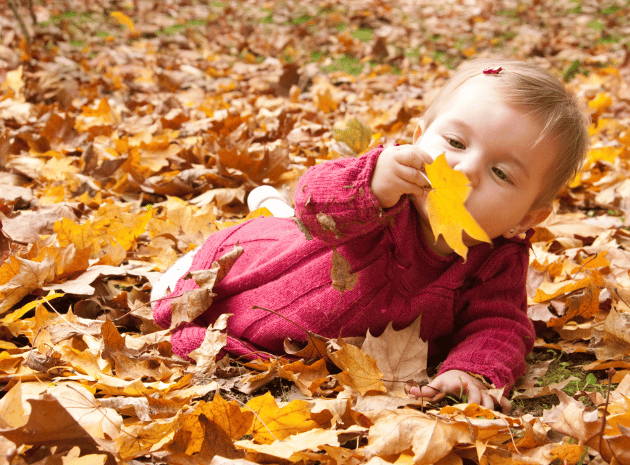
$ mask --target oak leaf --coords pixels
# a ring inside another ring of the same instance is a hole
[[[472,189],[465,174],[459,171],[453,170],[448,164],[443,153],[430,164],[426,164],[426,173],[433,189],[427,194],[426,205],[430,223],[435,239],[441,234],[446,242],[457,254],[466,259],[468,248],[463,241],[462,234],[465,233],[472,238],[484,242],[491,243],[491,239],[465,208],[464,204]]]

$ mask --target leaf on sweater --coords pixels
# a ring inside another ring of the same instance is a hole
[[[348,290],[352,290],[358,281],[358,273],[351,273],[351,266],[347,260],[335,249],[333,251],[331,273],[332,284],[333,288],[341,292]]]
[[[411,380],[417,381],[427,379],[426,370],[427,365],[428,343],[420,338],[421,317],[420,315],[412,325],[399,331],[394,330],[391,321],[379,337],[375,337],[368,331],[366,339],[361,348],[365,352],[374,358],[383,375],[385,385],[389,391],[404,393],[404,382]]]
[[[372,130],[367,126],[361,122],[358,118],[354,117],[349,121],[344,129],[334,129],[335,134],[334,139],[345,144],[356,154],[361,154],[368,148],[372,140]]]
[[[357,347],[347,343],[339,337],[338,342],[340,350],[328,353],[330,358],[336,366],[343,372],[335,376],[340,383],[347,386],[363,395],[369,392],[378,392],[383,393],[388,391],[383,383],[383,374],[373,357],[367,354]]]
[[[431,227],[436,241],[441,234],[448,245],[459,255],[466,259],[468,248],[463,242],[462,233],[466,233],[471,237],[480,241],[491,243],[491,239],[465,208],[464,204],[472,189],[467,178],[464,173],[451,169],[446,160],[445,155],[441,154],[432,164],[426,164],[426,173],[433,189],[427,194],[426,205]]]
[[[242,247],[236,244],[232,250],[213,262],[210,268],[190,272],[184,277],[187,279],[193,278],[200,288],[184,292],[182,295],[174,299],[171,304],[172,319],[171,320],[171,328],[174,328],[185,322],[190,322],[206,311],[211,304],[215,295],[212,291],[213,287],[220,283],[244,251]]]
[[[335,234],[336,238],[341,237],[337,230],[335,220],[330,216],[323,213],[318,213],[316,216],[317,220],[321,226],[323,230],[331,231]]]
[[[216,357],[221,350],[225,345],[227,341],[227,336],[224,331],[227,326],[227,321],[230,315],[228,314],[221,314],[213,325],[209,326],[206,330],[202,344],[196,349],[189,353],[188,356],[193,359],[196,363],[193,373],[204,376],[209,376],[214,374],[216,367]]]

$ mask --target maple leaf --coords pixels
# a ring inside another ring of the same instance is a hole
[[[54,263],[51,257],[47,257],[41,262],[36,262],[15,257],[11,257],[10,261],[3,264],[0,270],[0,275],[4,275],[3,271],[9,269],[15,273],[10,279],[0,286],[0,314],[4,313],[9,310],[24,297],[34,290],[40,288],[54,277]],[[14,269],[16,264],[18,265],[17,270]]]
[[[420,328],[421,316],[410,326],[399,331],[393,330],[393,324],[390,322],[380,337],[373,337],[369,331],[361,349],[376,360],[378,366],[383,373],[384,383],[388,390],[396,392],[404,392],[404,381],[427,379],[426,372],[428,348],[428,344],[420,338]]]
[[[372,140],[372,132],[370,128],[365,125],[357,118],[352,118],[347,124],[345,129],[335,129],[335,140],[345,143],[355,154],[362,154],[368,147]]]
[[[212,288],[221,281],[244,251],[242,247],[236,244],[232,250],[213,262],[210,268],[206,270],[199,270],[188,273],[195,281],[200,288],[185,292],[182,296],[173,299],[171,304],[172,318],[171,327],[176,327],[182,323],[192,321],[208,309],[215,295],[212,291]]]
[[[386,392],[386,388],[383,382],[383,374],[374,359],[357,347],[346,343],[343,339],[338,339],[340,350],[329,352],[329,357],[337,367],[343,370],[341,374],[335,375],[339,382],[357,391],[362,395],[372,391],[382,393]]]
[[[370,458],[376,455],[380,456],[398,454],[411,448],[414,454],[413,462],[432,464],[449,454],[456,444],[464,444],[473,442],[471,435],[473,429],[471,425],[465,421],[455,422],[448,422],[411,409],[393,410],[385,410],[374,412],[369,418],[375,423],[370,429],[366,449],[366,457]]]
[[[451,169],[443,153],[430,164],[426,164],[426,173],[433,189],[427,194],[426,206],[432,231],[436,240],[441,233],[446,242],[457,254],[466,259],[468,248],[463,242],[462,234],[467,233],[471,238],[491,244],[491,240],[487,234],[478,224],[465,208],[464,204],[472,189],[468,179],[464,173]]]
[[[205,431],[200,427],[199,422],[201,415],[215,425],[229,438],[234,440],[243,437],[251,429],[255,415],[254,413],[246,409],[242,410],[235,401],[227,402],[217,391],[212,402],[208,402],[202,401],[197,404],[192,412],[182,415],[180,428],[175,439],[175,443],[180,443],[180,448],[187,454],[192,454],[201,451],[204,443]]]
[[[255,413],[255,418],[250,432],[254,435],[254,440],[263,444],[269,444],[277,440],[281,440],[295,434],[308,431],[317,427],[317,423],[311,419],[309,403],[299,399],[293,401],[281,408],[279,408],[271,393],[268,392],[263,395],[252,399],[247,403],[247,409]]]
[[[328,371],[326,367],[326,361],[323,359],[319,359],[311,365],[307,365],[301,360],[288,364],[278,366],[278,372],[279,376],[294,382],[296,386],[300,389],[302,393],[308,396],[313,396],[321,384],[325,382],[328,375]]]
[[[324,445],[331,446],[339,446],[338,431],[319,429],[313,429],[309,431],[293,435],[282,441],[277,441],[270,444],[257,444],[252,441],[238,441],[236,445],[252,452],[256,452],[274,457],[297,462],[302,458],[311,458],[300,455],[300,452],[308,450],[317,451]]]
[[[114,11],[109,14],[116,19],[120,24],[125,26],[131,30],[134,33],[136,29],[134,24],[132,20],[128,16],[123,13],[118,11]]]

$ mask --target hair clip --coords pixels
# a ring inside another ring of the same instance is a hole
[[[502,71],[502,67],[498,67],[494,68],[486,68],[484,71],[483,69],[483,74],[498,74]]]

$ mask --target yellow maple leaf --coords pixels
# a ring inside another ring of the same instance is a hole
[[[311,419],[310,410],[310,403],[297,399],[284,406],[279,408],[271,393],[267,391],[264,395],[251,399],[247,404],[248,409],[254,412],[256,416],[251,429],[255,441],[265,444],[269,444],[277,440],[282,440],[292,435],[308,431],[317,427],[317,423]]]
[[[588,102],[589,108],[593,109],[597,112],[601,113],[605,111],[612,105],[613,101],[609,95],[605,93],[599,93],[596,97]]]
[[[24,86],[23,73],[23,66],[19,66],[19,67],[13,70],[6,73],[6,78],[0,87],[0,90],[6,90],[10,89],[13,93],[13,97],[17,97],[21,92]]]
[[[472,189],[465,174],[459,171],[453,170],[448,164],[443,153],[431,164],[426,164],[426,173],[433,189],[427,194],[426,205],[431,227],[436,240],[441,233],[448,246],[452,248],[456,253],[466,259],[468,248],[463,242],[462,233],[466,232],[471,238],[490,243],[491,239],[465,208],[464,204]]]

